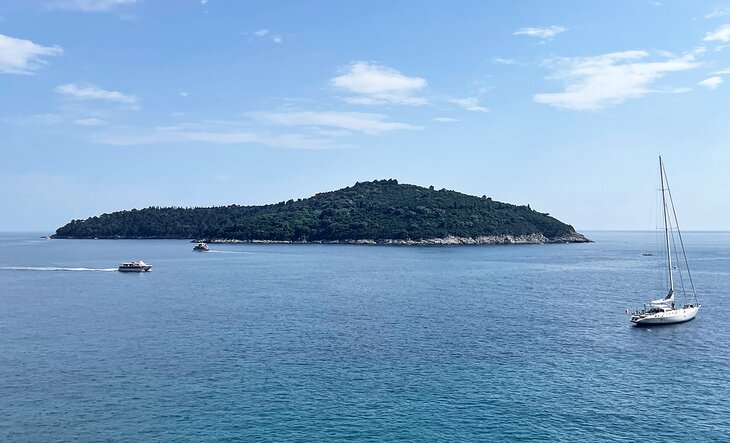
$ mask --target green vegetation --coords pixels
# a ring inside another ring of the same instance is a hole
[[[404,239],[419,240],[452,236],[465,237],[542,234],[549,239],[576,235],[573,228],[546,214],[532,210],[529,206],[518,206],[495,201],[485,196],[477,197],[443,189],[439,190],[412,185],[400,184],[395,180],[377,180],[330,192],[321,193],[309,198],[261,206],[231,206],[203,208],[152,207],[140,210],[122,211],[81,220],[74,220],[57,230],[55,238],[97,238],[218,239],[296,241],[328,241]]]

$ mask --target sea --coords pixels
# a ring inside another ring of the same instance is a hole
[[[730,232],[687,232],[683,237],[701,308],[697,319],[683,324],[642,328],[631,326],[625,311],[667,294],[659,237],[653,232],[585,232],[594,243],[578,244],[471,246],[400,246],[293,244],[214,244],[208,253],[195,252],[186,240],[43,240],[40,233],[0,233],[0,442],[82,441],[227,441],[370,442],[415,441],[474,442],[533,441],[575,442],[598,441],[730,441]],[[119,262],[139,259],[154,265],[150,273],[133,274],[116,272]],[[676,283],[689,285],[688,275]]]

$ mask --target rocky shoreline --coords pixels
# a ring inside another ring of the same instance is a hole
[[[562,243],[587,243],[592,241],[578,232],[553,238],[549,238],[540,233],[516,236],[506,235],[468,237],[446,236],[448,237],[415,240],[407,239],[366,239],[323,241],[293,241],[259,240],[217,239],[198,239],[193,242],[205,242],[215,244],[232,244],[243,243],[266,244],[355,244],[378,245],[487,245],[514,244],[539,244]]]

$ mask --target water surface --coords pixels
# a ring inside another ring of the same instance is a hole
[[[646,233],[588,233],[595,244],[413,247],[344,245],[211,245],[210,253],[194,253],[188,241],[41,240],[37,234],[0,234],[0,432],[2,441],[112,440],[117,441],[262,441],[425,441],[655,441],[724,440],[730,433],[730,351],[727,344],[730,284],[730,233],[687,233],[685,239],[703,308],[695,322],[649,329],[631,328],[624,310],[664,295],[661,256],[643,257],[660,243]],[[113,271],[121,260],[144,259],[155,266],[149,274],[124,274]]]

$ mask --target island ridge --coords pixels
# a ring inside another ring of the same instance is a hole
[[[335,191],[320,193],[306,199],[290,200],[268,205],[182,208],[178,207],[151,207],[140,210],[133,209],[72,221],[56,231],[54,238],[147,239],[192,239],[211,242],[266,242],[416,244],[475,244],[589,242],[587,238],[575,231],[573,227],[543,213],[534,210],[528,205],[521,206],[495,201],[486,196],[478,197],[444,189],[438,190],[407,184],[399,184],[396,179],[363,182]]]

